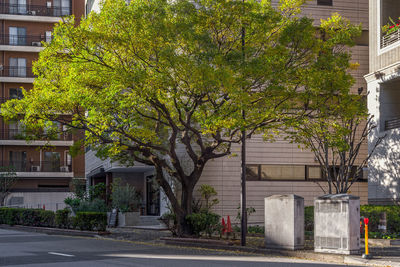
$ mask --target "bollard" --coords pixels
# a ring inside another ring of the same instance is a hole
[[[362,258],[366,259],[370,259],[373,257],[369,254],[368,243],[368,226],[369,220],[368,218],[364,218],[365,230],[365,254],[362,255]]]

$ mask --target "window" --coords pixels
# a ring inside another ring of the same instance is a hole
[[[16,172],[25,172],[27,171],[26,164],[26,157],[27,159],[26,152],[24,151],[9,151],[9,158],[10,164],[8,164],[14,168]]]
[[[305,180],[305,166],[299,165],[261,165],[261,171],[260,176],[261,174],[261,180]]]
[[[9,71],[10,77],[26,77],[26,58],[10,58],[9,61],[10,65],[10,69]]]
[[[53,0],[54,8],[54,15],[57,16],[63,16],[70,15],[70,0]]]
[[[333,4],[333,0],[317,0],[317,5],[330,6],[334,5]]]
[[[289,180],[298,181],[305,180],[305,165],[259,165],[256,164],[252,165],[246,165],[246,180],[252,181],[267,180]]]
[[[48,172],[59,172],[60,170],[60,153],[58,152],[44,152],[44,158],[43,167],[43,171]]]
[[[50,31],[46,31],[45,34],[45,41],[48,43],[50,43],[52,39],[52,32]]]
[[[259,169],[260,165],[247,165],[246,168],[246,180],[253,181],[260,180],[259,171]]]
[[[25,14],[27,13],[27,9],[26,0],[9,0],[9,10],[10,14]]]
[[[22,99],[23,97],[22,89],[20,88],[10,88],[9,91],[9,95],[10,99]]]
[[[318,166],[307,166],[307,179],[309,180],[313,180],[322,179],[322,172],[320,167]]]
[[[26,45],[26,28],[22,27],[9,27],[9,45]]]

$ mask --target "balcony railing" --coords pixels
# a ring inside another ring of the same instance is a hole
[[[3,34],[1,35],[0,36],[0,45],[22,46],[35,46],[39,47],[42,46],[42,41],[45,41],[45,36],[43,35],[16,35],[8,34],[10,35]]]
[[[9,160],[11,161],[0,161],[0,166],[5,167],[10,167],[16,172],[72,172],[72,166],[62,166],[60,162],[58,161],[44,161],[38,162],[32,161],[15,161]]]
[[[35,77],[32,72],[32,68],[30,67],[26,67],[8,66],[0,66],[0,76],[3,77],[22,77],[33,78]]]
[[[381,49],[391,45],[399,41],[400,41],[400,30],[395,31],[387,35],[382,36],[381,41]]]
[[[69,7],[52,7],[45,5],[30,5],[2,3],[0,3],[0,13],[3,14],[21,15],[40,16],[46,16],[59,17],[64,16],[71,15],[71,8]]]
[[[0,140],[27,140],[25,139],[34,140],[44,140],[44,139],[48,140],[47,138],[43,138],[41,139],[38,137],[34,137],[34,135],[30,134],[27,132],[22,130],[16,129],[11,129],[7,130],[4,130],[0,131]],[[53,138],[50,138],[51,141],[71,141],[72,139],[72,134],[70,133],[61,133],[57,139],[57,137]]]
[[[400,128],[400,118],[394,118],[396,119],[386,120],[385,123],[385,130],[389,130],[393,129]]]

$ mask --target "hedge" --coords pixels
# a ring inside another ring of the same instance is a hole
[[[385,211],[387,215],[387,232],[392,234],[396,234],[400,233],[400,206],[385,206],[365,205],[360,206],[360,216],[369,218],[369,232],[379,232],[378,225],[379,225],[380,215]],[[314,225],[314,206],[305,207],[305,231],[313,231]]]
[[[87,230],[91,231],[95,230],[100,231],[104,231],[106,230],[107,222],[107,217],[106,213],[100,212],[78,212],[75,217],[73,222],[74,228],[78,228],[81,230]]]
[[[47,227],[70,228],[70,227],[93,231],[93,230],[102,231],[106,231],[107,217],[106,213],[98,212],[81,212],[77,213],[76,217],[69,218],[69,210],[65,209],[56,212],[37,209],[9,208],[0,208],[0,224],[17,225],[43,227]]]

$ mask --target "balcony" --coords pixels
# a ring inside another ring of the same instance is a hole
[[[396,118],[394,119],[386,120],[384,125],[385,131],[394,129],[399,128],[400,128],[400,118]]]
[[[0,66],[0,77],[9,77],[28,78],[33,78],[35,77],[32,72],[32,68],[30,67],[9,66]]]
[[[382,49],[387,47],[399,41],[400,41],[400,30],[398,30],[386,35],[385,35],[381,37],[381,41],[380,48]]]
[[[44,35],[11,35],[1,34],[0,37],[0,45],[21,46],[27,46],[40,47],[42,46],[42,42],[46,40]]]
[[[71,7],[56,7],[45,5],[13,4],[5,3],[0,3],[0,14],[16,15],[39,16],[56,17],[60,17],[64,16],[71,15]]]
[[[43,140],[43,138],[39,138],[37,135],[36,138],[33,134],[29,134],[28,132],[18,129],[11,129],[7,130],[4,130],[0,131],[0,140],[23,140],[30,139],[39,140]],[[71,141],[72,139],[72,134],[70,133],[61,133],[58,138],[50,138],[50,140],[57,141]]]
[[[38,162],[32,161],[29,162],[25,161],[1,161],[0,166],[5,167],[12,167],[15,172],[33,173],[38,172],[61,173],[68,173],[72,172],[72,166],[63,166],[57,161],[36,161]]]

